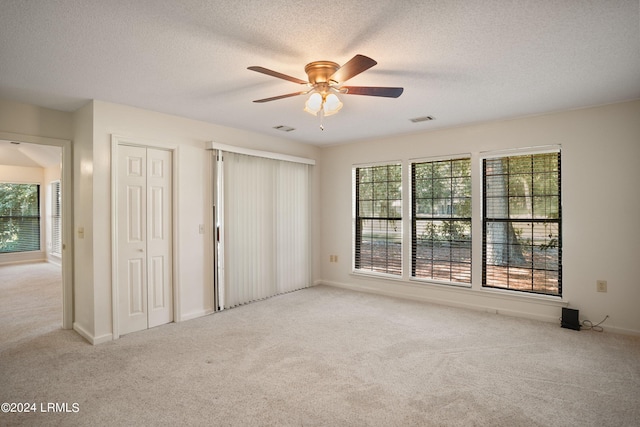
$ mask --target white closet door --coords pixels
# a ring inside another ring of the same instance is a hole
[[[172,272],[171,200],[172,196],[171,169],[172,171],[171,153],[165,150],[147,149],[147,248],[148,272],[147,276],[148,286],[148,327],[153,327],[173,321]]]
[[[145,148],[126,146],[119,146],[118,152],[118,281],[119,334],[123,334],[147,328],[148,323],[147,314],[147,298],[146,235],[147,231],[146,224],[146,171],[147,165]]]
[[[171,152],[141,147],[121,145],[118,148],[118,183],[117,188],[118,214],[118,292],[119,334],[122,335],[173,321],[172,277],[171,204]]]

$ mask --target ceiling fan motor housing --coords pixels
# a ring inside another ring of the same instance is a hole
[[[328,61],[315,61],[310,63],[305,66],[305,71],[309,78],[309,82],[313,85],[320,83],[330,83],[329,79],[340,67],[340,65],[334,62]],[[332,83],[338,83],[337,81]]]

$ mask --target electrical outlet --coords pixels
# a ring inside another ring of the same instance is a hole
[[[597,292],[607,292],[607,281],[603,280],[597,280],[596,285],[597,283]]]
[[[334,263],[338,262],[338,256],[336,255],[330,255],[329,258],[329,262]]]

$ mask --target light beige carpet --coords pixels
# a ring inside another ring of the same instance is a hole
[[[323,286],[319,286],[265,300],[202,318],[131,334],[113,342],[92,347],[72,331],[54,330],[18,343],[2,343],[0,350],[0,402],[51,402],[78,403],[79,413],[0,414],[1,425],[132,425],[319,426],[636,426],[640,424],[640,339],[606,333],[562,329],[557,325],[354,292]]]
[[[0,265],[0,348],[35,338],[51,331],[60,329],[62,325],[62,285],[61,268],[53,264],[44,262],[4,265]]]

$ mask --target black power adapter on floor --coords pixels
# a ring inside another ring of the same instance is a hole
[[[564,307],[563,306],[562,311],[561,327],[580,331],[581,326],[578,319],[579,315],[579,310],[572,309]]]

